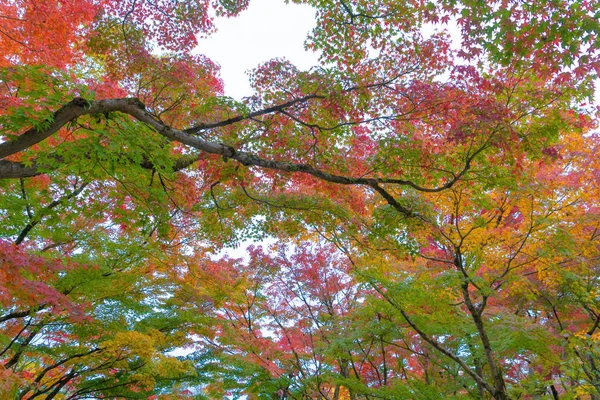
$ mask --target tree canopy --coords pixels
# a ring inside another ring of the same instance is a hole
[[[320,65],[303,71],[284,59],[273,59],[250,71],[253,95],[240,101],[224,96],[218,65],[203,55],[191,55],[198,37],[212,34],[215,16],[235,17],[247,7],[247,1],[93,0],[0,0],[0,397],[24,399],[220,399],[536,399],[600,399],[600,142],[593,96],[600,65],[600,3],[587,0],[296,0],[316,9],[315,25],[305,44],[320,55]],[[249,246],[247,259],[228,258],[221,249],[267,238],[275,244]]]

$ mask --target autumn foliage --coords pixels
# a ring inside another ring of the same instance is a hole
[[[593,94],[600,66],[600,2],[581,0],[408,0],[296,1],[314,7],[317,21],[305,45],[320,54],[320,65],[305,71],[280,58],[258,65],[250,74],[254,96],[238,100],[224,96],[218,66],[206,57],[190,53],[198,38],[214,32],[213,17],[234,17],[248,6],[246,1],[88,0],[0,0],[0,399],[183,399],[187,398],[310,399],[600,399],[600,140]],[[222,249],[246,245],[245,258],[230,258]]]

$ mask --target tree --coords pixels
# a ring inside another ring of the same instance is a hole
[[[556,398],[600,397],[598,335],[600,308],[597,286],[600,218],[595,110],[589,104],[600,65],[599,4],[582,0],[533,1],[306,1],[317,10],[316,25],[306,45],[321,54],[321,65],[305,72],[278,58],[256,68],[250,76],[256,94],[239,102],[223,96],[217,66],[205,57],[189,55],[197,34],[211,34],[211,14],[234,16],[246,7],[246,2],[64,1],[0,1],[0,165],[1,217],[0,324],[1,393],[18,398],[174,398],[248,395],[257,398],[534,398],[546,393]],[[222,247],[269,236],[291,245],[251,249],[248,262],[213,256]],[[451,24],[461,36],[460,46],[454,45],[446,29]]]

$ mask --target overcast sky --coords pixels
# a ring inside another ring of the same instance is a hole
[[[283,0],[251,0],[248,9],[242,12],[240,16],[233,18],[220,18],[215,21],[218,31],[207,39],[201,39],[195,51],[204,54],[221,66],[221,75],[225,85],[226,95],[239,99],[245,96],[249,96],[251,92],[246,71],[254,68],[261,63],[276,57],[288,59],[301,69],[307,69],[317,64],[317,56],[313,53],[304,51],[304,42],[314,23],[314,12],[309,6],[293,4],[285,4]]]

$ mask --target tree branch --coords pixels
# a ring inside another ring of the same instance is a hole
[[[410,181],[399,179],[359,178],[337,175],[326,172],[307,164],[303,164],[264,159],[249,152],[240,150],[222,143],[208,141],[193,135],[199,131],[227,125],[260,115],[279,111],[292,105],[322,96],[310,95],[242,116],[242,115],[215,123],[200,125],[183,131],[170,127],[149,113],[139,99],[133,98],[110,99],[95,101],[89,101],[79,98],[73,100],[54,114],[54,121],[45,130],[31,129],[15,139],[0,144],[0,157],[5,157],[19,152],[46,139],[67,123],[83,115],[102,114],[113,112],[120,112],[126,114],[151,127],[159,134],[171,141],[175,141],[205,153],[221,155],[225,159],[232,159],[246,166],[251,166],[291,173],[298,172],[308,174],[328,182],[346,185],[364,185],[372,188],[384,197],[388,203],[403,214],[409,216],[415,216],[411,211],[404,208],[378,184],[392,184],[411,187],[416,190],[426,192],[436,192],[444,190],[452,186],[469,170],[472,159],[486,147],[481,148],[466,158],[464,168],[451,180],[440,187],[430,188],[421,187]],[[20,163],[0,160],[0,178],[11,178],[35,175],[36,166],[27,167]],[[176,168],[188,166],[193,160],[186,157]]]
[[[398,310],[406,321],[417,333],[424,341],[428,343],[440,352],[460,365],[464,372],[471,376],[476,382],[484,387],[490,394],[495,395],[495,391],[494,388],[475,372],[459,357],[446,349],[438,342],[423,331],[413,322],[411,317],[405,312],[404,308],[399,305],[374,283],[370,284],[388,303]]]
[[[72,198],[75,197],[81,193],[90,182],[84,182],[80,187],[76,189],[72,192],[65,196],[53,201],[41,210],[38,216],[36,216],[30,220],[30,221],[21,232],[15,242],[16,246],[17,245],[21,244],[26,237],[29,232],[41,221],[43,217],[47,215],[51,210]]]
[[[196,134],[202,131],[230,125],[241,121],[276,112],[279,112],[296,104],[305,102],[312,99],[325,99],[323,95],[312,94],[288,101],[288,102],[277,105],[244,115],[240,115],[224,120],[218,122],[208,123],[196,125],[196,126],[185,130],[184,132],[188,134]]]

